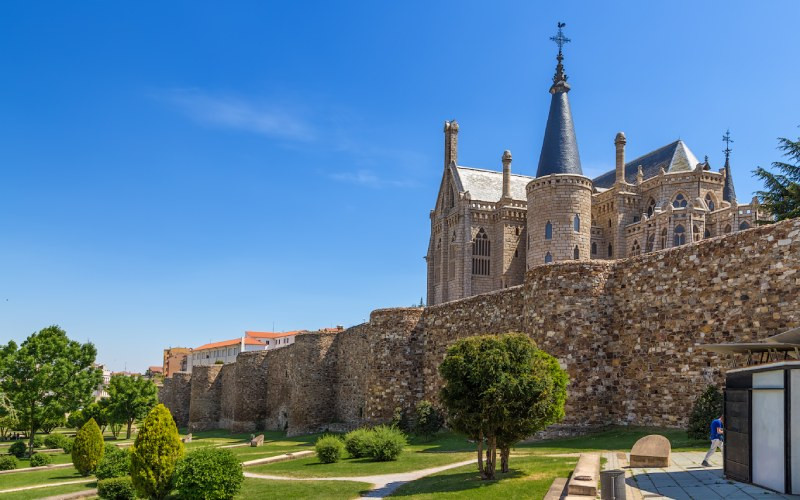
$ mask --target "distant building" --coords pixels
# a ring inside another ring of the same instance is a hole
[[[147,378],[152,379],[157,377],[161,377],[163,374],[163,370],[162,366],[159,366],[155,365],[153,366],[149,366],[144,375]]]
[[[279,332],[264,332],[246,331],[245,333],[246,337],[257,341],[265,345],[265,349],[269,350],[289,345],[293,343],[297,334],[301,333],[301,331]]]
[[[188,371],[188,359],[193,349],[180,347],[176,347],[174,348],[164,349],[162,373],[165,378],[170,378],[175,372],[184,372]]]
[[[106,369],[105,365],[100,364],[94,366],[102,371],[102,382],[93,393],[94,399],[97,400],[108,397],[107,389],[112,373],[110,370]]]

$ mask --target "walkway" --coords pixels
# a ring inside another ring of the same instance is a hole
[[[374,487],[362,496],[379,499],[385,497],[396,491],[399,487],[408,482],[443,471],[475,463],[477,459],[473,459],[465,461],[459,462],[437,467],[403,473],[368,476],[303,478],[269,475],[244,472],[245,477],[261,479],[275,480],[304,481],[348,481],[369,483]]]
[[[665,468],[640,468],[628,469],[627,481],[631,488],[634,500],[651,500],[667,498],[680,500],[689,499],[711,500],[716,499],[792,499],[796,500],[800,497],[775,493],[756,486],[728,480],[723,477],[722,466],[722,453],[716,453],[710,461],[713,467],[704,467],[700,465],[706,452],[672,452],[672,466]]]

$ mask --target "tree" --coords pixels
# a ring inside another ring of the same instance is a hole
[[[87,419],[94,419],[103,434],[108,424],[107,413],[106,409],[97,402],[92,402],[83,409],[83,416]]]
[[[51,326],[29,336],[19,347],[11,340],[0,352],[0,386],[12,402],[20,422],[28,431],[30,450],[32,454],[35,432],[50,422],[59,421],[67,413],[75,410],[92,400],[92,393],[102,380],[101,371],[93,367],[97,350],[92,343],[81,344],[68,338],[65,331],[57,326]]]
[[[439,369],[445,384],[441,391],[441,399],[447,411],[449,427],[477,441],[478,466],[482,479],[495,479],[497,447],[500,447],[504,468],[508,468],[508,451],[514,443],[563,418],[566,396],[567,374],[553,357],[539,350],[529,338],[522,334],[506,334],[498,336],[481,336],[461,340],[449,347],[446,356]],[[485,462],[483,448],[486,441]]]
[[[689,419],[689,423],[687,431],[688,437],[692,439],[703,440],[709,439],[711,422],[722,415],[723,409],[724,398],[721,392],[714,386],[710,385],[705,390],[702,395],[697,398],[695,402]]]
[[[73,464],[81,475],[86,476],[95,472],[104,454],[104,441],[101,433],[99,427],[93,419],[89,419],[81,428],[77,433],[72,447],[71,454]]]
[[[107,389],[109,396],[108,408],[111,414],[118,420],[127,424],[126,439],[130,439],[132,425],[135,421],[144,418],[152,408],[158,404],[157,388],[153,382],[140,376],[113,375]]]
[[[414,433],[426,439],[429,439],[440,430],[443,424],[443,418],[439,412],[429,401],[423,400],[418,403],[415,410]]]
[[[790,162],[773,162],[772,166],[780,173],[774,173],[761,167],[756,168],[753,174],[764,182],[765,189],[756,193],[759,200],[766,209],[778,220],[800,217],[800,137],[796,142],[786,138],[779,138],[779,150],[783,151],[783,155],[788,158]]]
[[[183,444],[180,440],[177,428],[170,412],[163,404],[159,404],[149,412],[143,423],[132,448],[131,457],[131,476],[135,487],[140,496],[147,498],[163,499],[169,493],[177,461],[183,456],[184,451]]]

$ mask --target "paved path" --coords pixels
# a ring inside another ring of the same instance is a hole
[[[426,476],[450,469],[459,467],[470,464],[475,463],[477,459],[472,459],[442,466],[420,470],[402,473],[366,476],[302,478],[260,474],[245,472],[245,477],[274,480],[307,481],[348,481],[369,483],[374,487],[362,496],[379,499],[391,494],[405,483],[419,479]]]
[[[672,466],[665,468],[629,468],[628,483],[634,491],[634,499],[651,500],[667,498],[680,500],[689,499],[707,500],[722,499],[792,499],[796,500],[800,497],[775,493],[753,485],[728,480],[723,477],[722,466],[722,453],[716,453],[710,461],[713,467],[704,467],[700,465],[706,452],[672,452]]]

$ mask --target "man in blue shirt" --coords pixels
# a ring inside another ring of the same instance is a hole
[[[723,448],[724,431],[723,420],[723,415],[718,418],[713,420],[710,427],[710,432],[711,446],[702,463],[703,466],[708,467],[712,465],[708,461],[716,450],[718,447],[722,452]]]

